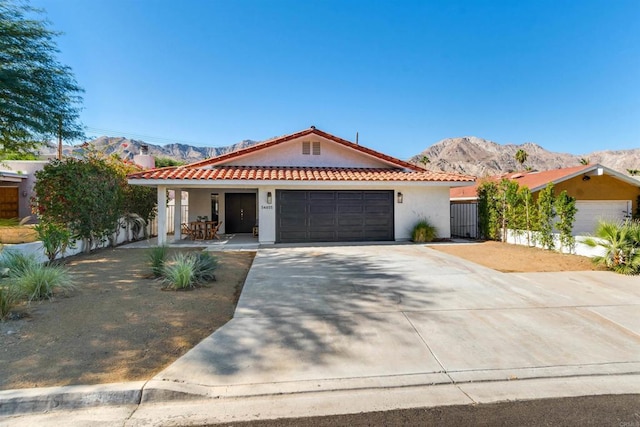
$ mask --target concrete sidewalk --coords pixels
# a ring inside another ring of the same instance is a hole
[[[595,272],[503,274],[418,245],[354,246],[261,249],[256,256],[233,319],[147,383],[111,389],[112,405],[75,413],[81,416],[125,417],[127,425],[161,425],[236,421],[267,417],[333,414],[421,406],[486,402],[501,400],[598,394],[640,393],[640,278]],[[28,399],[16,391],[0,393],[0,414],[12,397],[24,406]],[[65,391],[57,389],[59,406],[65,407]],[[47,405],[32,398],[32,410],[41,410]],[[53,412],[40,420],[56,419]],[[12,424],[26,418],[11,418]]]

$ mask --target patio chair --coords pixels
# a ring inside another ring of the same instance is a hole
[[[188,223],[182,223],[181,226],[181,233],[182,235],[186,235],[189,239],[193,240],[194,237],[193,232]]]
[[[219,240],[220,240],[220,236],[218,234],[219,229],[222,224],[222,222],[218,222],[215,226],[211,227],[208,231],[208,234],[207,239],[211,239],[215,238]]]

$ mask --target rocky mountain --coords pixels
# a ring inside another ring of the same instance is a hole
[[[598,163],[620,172],[626,174],[628,169],[640,169],[640,149],[610,151],[600,151],[579,156],[566,153],[551,152],[534,143],[526,143],[518,145],[512,144],[503,145],[477,137],[445,138],[413,157],[408,161],[432,170],[461,173],[480,177],[490,175],[494,175],[522,169],[521,165],[515,160],[515,154],[522,148],[528,155],[524,167],[536,170],[547,170],[580,165],[581,159],[587,160],[592,164]],[[425,156],[429,161],[425,164]]]
[[[522,169],[522,167],[515,159],[516,152],[522,148],[528,156],[524,166],[536,170],[547,170],[579,165],[581,159],[588,159],[591,164],[599,163],[622,173],[640,169],[640,149],[599,151],[579,156],[571,154],[551,152],[536,144],[532,143],[502,145],[495,142],[472,136],[445,139],[436,143],[420,153],[410,158],[409,161],[431,170],[461,173],[480,177],[488,175],[494,175]],[[183,144],[168,144],[162,146],[122,137],[112,137],[102,136],[88,143],[109,154],[116,153],[124,158],[132,159],[134,155],[139,154],[141,146],[146,145],[151,156],[169,158],[188,163],[194,162],[251,146],[259,141],[245,140],[233,145],[221,147],[200,147]],[[63,146],[64,155],[81,152],[83,146]],[[52,146],[41,151],[43,155],[51,155],[56,153],[56,148]],[[430,160],[427,164],[422,163],[425,156]]]
[[[107,154],[116,153],[123,158],[131,160],[135,154],[140,154],[141,146],[147,146],[148,153],[154,157],[169,158],[188,163],[199,161],[208,158],[216,156],[247,147],[257,143],[257,141],[245,140],[229,146],[219,147],[200,147],[177,143],[164,145],[157,145],[138,140],[130,139],[122,137],[112,137],[102,136],[86,143]],[[83,151],[82,145],[72,146],[64,145],[63,154],[70,155]],[[56,153],[56,146],[50,146],[41,150],[41,154],[45,155],[52,155]]]

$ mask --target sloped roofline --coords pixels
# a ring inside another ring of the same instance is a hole
[[[640,181],[637,180],[600,164],[595,164],[591,165],[585,165],[581,167],[574,167],[566,168],[566,174],[558,176],[553,179],[549,179],[538,185],[530,188],[531,193],[536,192],[544,188],[550,183],[557,184],[574,178],[581,175],[587,175],[592,174],[601,170],[603,174],[609,175],[629,184],[640,187]],[[557,173],[564,169],[557,170],[550,170],[537,172],[515,173],[504,175],[497,175],[485,178],[491,180],[500,180],[506,178],[518,182],[518,178],[530,176],[536,173]],[[484,179],[479,179],[475,185],[463,188],[467,191],[472,190],[476,194],[462,194],[459,196],[452,196],[451,200],[457,201],[472,200],[477,199],[477,187]],[[456,188],[451,190],[453,194],[464,190]]]
[[[337,143],[348,148],[378,159],[388,164],[398,167],[409,169],[415,171],[422,171],[423,169],[418,166],[360,145],[356,144],[323,131],[312,126],[309,128],[301,131],[267,140],[249,147],[186,165],[180,166],[182,168],[190,168],[206,166],[214,166],[253,153],[261,151],[282,143],[312,134],[314,134]]]

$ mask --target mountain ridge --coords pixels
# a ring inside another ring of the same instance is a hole
[[[479,177],[490,175],[496,175],[522,169],[547,170],[575,166],[581,164],[581,160],[588,161],[592,164],[598,163],[625,174],[629,174],[628,170],[640,170],[640,149],[612,150],[601,150],[582,155],[548,151],[538,143],[528,142],[521,144],[502,144],[475,136],[465,136],[440,140],[407,160],[428,170],[459,173]],[[140,154],[141,146],[147,146],[148,152],[151,156],[168,158],[187,163],[195,162],[255,145],[261,141],[244,140],[232,145],[217,147],[200,147],[187,144],[177,143],[158,145],[141,140],[118,137],[101,136],[87,143],[110,155],[114,153],[125,159],[132,160],[135,155]],[[82,151],[82,146],[63,146],[64,155],[73,155]],[[527,159],[522,166],[515,160],[515,154],[521,149],[527,153]],[[42,154],[52,155],[56,152],[55,146],[44,149]],[[423,162],[425,155],[428,160],[427,164]]]

